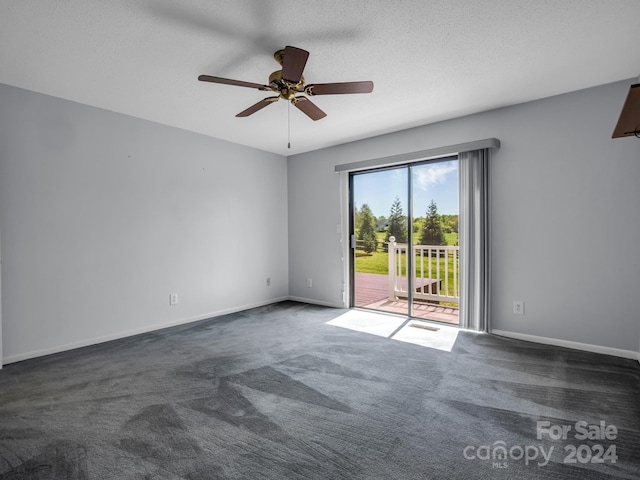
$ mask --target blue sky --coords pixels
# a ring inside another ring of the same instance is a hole
[[[424,164],[413,167],[413,187],[414,217],[423,217],[432,198],[436,203],[440,214],[458,214],[458,164],[457,160]],[[354,199],[358,209],[366,202],[376,217],[389,215],[391,206],[396,196],[400,198],[405,216],[408,211],[406,198],[407,194],[407,180],[408,170],[403,168],[361,174],[354,176]]]

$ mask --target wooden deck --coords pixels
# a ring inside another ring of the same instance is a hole
[[[408,302],[404,299],[399,299],[392,301],[388,300],[389,288],[388,284],[389,280],[387,275],[360,273],[355,273],[355,293],[354,306],[359,307],[366,308],[393,313],[407,315],[408,311]],[[436,304],[418,301],[414,301],[414,317],[434,320],[457,325],[459,321],[458,308],[449,306],[443,306]]]

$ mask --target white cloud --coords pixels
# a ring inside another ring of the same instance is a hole
[[[445,183],[448,175],[453,172],[457,172],[457,164],[454,162],[448,162],[444,163],[439,163],[418,168],[414,170],[415,177],[414,178],[415,182],[414,183],[418,188],[424,191],[428,191],[430,186]]]

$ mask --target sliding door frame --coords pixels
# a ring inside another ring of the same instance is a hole
[[[413,253],[414,238],[413,229],[413,167],[455,160],[459,162],[459,154],[450,154],[434,158],[420,158],[400,164],[369,168],[348,172],[348,228],[349,241],[348,245],[349,259],[349,297],[348,302],[349,308],[355,308],[355,267],[355,250],[356,244],[354,208],[355,204],[354,193],[354,176],[383,171],[400,170],[407,170],[407,190],[406,194],[407,210],[407,302],[407,316],[414,319],[414,295],[415,289],[413,276],[410,272],[414,272],[414,263],[415,259]]]

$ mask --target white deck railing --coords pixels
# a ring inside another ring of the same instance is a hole
[[[414,290],[413,299],[459,303],[459,246],[452,246],[415,245],[412,247],[414,260],[412,265]],[[389,260],[389,300],[408,297],[407,287],[408,257],[407,252],[409,248],[407,244],[396,244],[395,237],[391,236],[388,244]],[[452,281],[450,286],[450,276]]]

